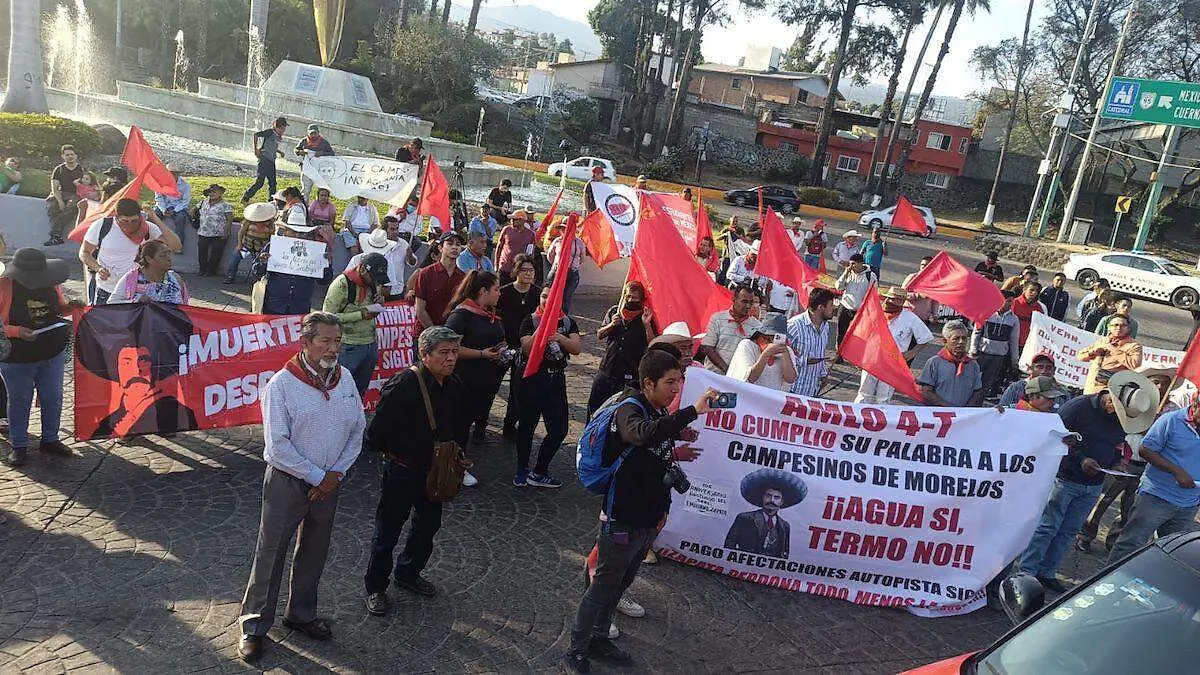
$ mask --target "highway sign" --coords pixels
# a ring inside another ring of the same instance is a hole
[[[1121,214],[1128,213],[1131,207],[1133,197],[1129,196],[1117,196],[1115,204],[1115,212]]]
[[[1104,118],[1189,127],[1200,128],[1200,83],[1194,83],[1114,77],[1101,112]]]

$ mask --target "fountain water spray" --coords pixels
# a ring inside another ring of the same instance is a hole
[[[257,26],[251,25],[248,30],[247,71],[246,79],[245,108],[243,131],[243,143],[247,150],[253,151],[253,145],[252,134],[259,123],[263,108],[265,104],[265,93],[262,86],[266,80],[264,61],[264,51],[265,45]],[[251,117],[252,108],[255,112],[255,117]]]
[[[79,96],[81,92],[94,91],[96,87],[95,79],[98,68],[94,27],[83,0],[74,0],[74,11],[65,3],[59,3],[41,31],[48,61],[47,86],[74,92],[75,114],[79,113]]]
[[[187,58],[185,52],[185,36],[183,30],[181,29],[177,31],[174,39],[176,46],[175,58],[172,79],[172,88],[176,90],[181,89],[187,90],[187,83],[186,74],[191,62]]]

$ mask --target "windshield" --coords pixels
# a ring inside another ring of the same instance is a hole
[[[1183,276],[1187,276],[1188,273],[1172,262],[1162,262],[1161,265],[1166,272],[1170,275]]]
[[[1200,584],[1195,573],[1164,554],[1158,547],[1151,547],[1038,618],[978,661],[975,671],[982,675],[1026,675],[1032,673],[1053,673],[1057,675],[1127,675],[1131,673],[1182,673],[1200,661]]]

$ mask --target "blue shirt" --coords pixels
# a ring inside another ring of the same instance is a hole
[[[865,241],[861,246],[860,251],[863,256],[865,264],[871,267],[880,267],[884,256],[884,242],[881,240],[878,242]]]
[[[475,269],[480,269],[481,271],[492,272],[494,271],[493,261],[484,254],[477,258],[472,253],[469,249],[464,248],[461,252],[456,261],[457,267],[465,273]]]
[[[1075,445],[1061,461],[1057,476],[1061,479],[1084,485],[1098,485],[1102,483],[1105,474],[1098,472],[1093,476],[1086,475],[1081,467],[1084,458],[1092,458],[1103,468],[1112,468],[1122,456],[1118,448],[1125,440],[1125,433],[1115,414],[1108,413],[1100,403],[1100,393],[1075,397],[1061,407],[1059,414],[1065,427],[1070,431],[1080,433],[1084,439]]]
[[[172,197],[160,194],[155,194],[155,201],[156,209],[165,213],[168,208],[173,209],[174,212],[178,213],[187,211],[190,205],[191,191],[190,185],[181,175],[177,180],[176,186],[179,192],[179,197]]]
[[[1143,447],[1160,454],[1163,458],[1180,467],[1196,480],[1200,478],[1200,434],[1186,419],[1187,410],[1179,410],[1161,415],[1151,427],[1143,439]],[[1200,486],[1188,489],[1180,486],[1173,475],[1147,463],[1139,487],[1139,492],[1149,493],[1181,508],[1196,507],[1200,502]]]
[[[792,349],[797,378],[790,388],[793,394],[805,396],[816,396],[819,390],[820,380],[828,374],[828,362],[824,360],[811,364],[807,363],[808,358],[822,358],[826,356],[829,333],[829,321],[823,321],[819,330],[813,324],[809,312],[803,311],[787,322],[786,327],[788,344]]]
[[[468,235],[475,233],[480,233],[484,235],[485,239],[490,243],[493,239],[493,234],[498,230],[498,225],[494,218],[488,217],[486,224],[480,216],[477,216],[471,220],[468,229]]]

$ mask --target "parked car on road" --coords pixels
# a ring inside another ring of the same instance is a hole
[[[1128,252],[1112,252],[1097,254],[1071,254],[1063,269],[1063,273],[1084,288],[1090,290],[1099,278],[1107,279],[1114,290],[1153,300],[1166,301],[1178,308],[1187,310],[1200,309],[1200,278],[1194,277],[1175,263],[1162,257]]]
[[[552,176],[559,177],[565,172],[567,178],[578,180],[590,180],[592,176],[592,167],[599,166],[603,168],[605,178],[611,181],[616,179],[616,173],[611,160],[593,157],[580,157],[573,160],[549,164],[546,172]]]
[[[886,232],[906,232],[908,231],[892,227],[892,218],[896,207],[893,206],[883,210],[867,211],[862,213],[858,222],[873,229],[881,229]],[[917,210],[921,213],[927,227],[926,233],[922,236],[927,238],[936,233],[936,219],[930,208],[917,206]]]
[[[986,649],[907,671],[905,675],[1114,675],[1193,672],[1200,660],[1200,531],[1167,536],[1128,556],[1043,608],[1045,592],[1033,576],[1021,575],[1004,581],[1001,594],[1004,610],[1014,622],[1022,622]]]
[[[752,207],[757,208],[759,201],[758,190],[762,189],[762,197],[764,206],[786,214],[796,213],[801,203],[795,191],[789,188],[774,186],[756,186],[751,188],[726,191],[724,198],[724,202],[743,207]]]

